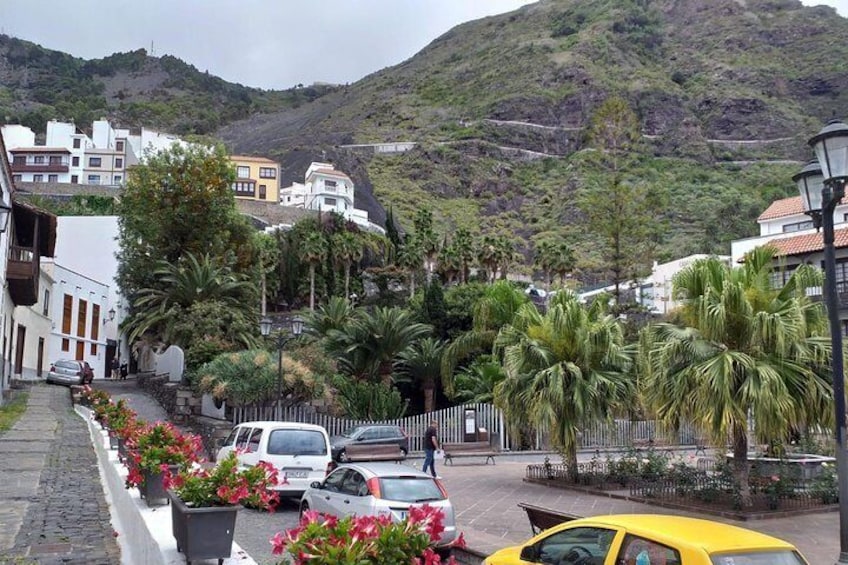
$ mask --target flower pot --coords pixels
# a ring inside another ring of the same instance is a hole
[[[118,458],[122,463],[126,463],[127,459],[128,451],[126,446],[126,442],[123,438],[118,438],[117,442]]]
[[[118,449],[119,445],[119,439],[115,433],[111,431],[110,430],[108,434],[109,438],[109,448],[115,450],[113,449]]]
[[[164,473],[160,471],[154,472],[143,470],[141,472],[143,478],[143,482],[139,486],[140,497],[144,499],[149,507],[158,506],[167,504],[169,500],[167,491],[164,485]],[[170,472],[175,475],[179,469],[179,465],[169,465]]]
[[[172,517],[172,532],[177,544],[177,550],[185,555],[187,563],[199,559],[218,559],[219,565],[223,565],[223,559],[230,558],[236,518],[239,506],[222,506],[194,508],[186,506],[183,502],[174,492],[169,490],[167,494],[171,501]]]

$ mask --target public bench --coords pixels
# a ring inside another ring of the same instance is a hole
[[[406,456],[397,444],[360,445],[356,444],[352,444],[345,447],[344,454],[344,461],[349,462],[384,461],[392,461],[401,462]]]
[[[486,441],[478,441],[474,442],[452,443],[445,443],[441,445],[444,453],[444,464],[452,464],[453,457],[485,457],[485,465],[491,460],[492,464],[495,464],[494,456],[499,455],[499,451],[493,449],[491,445]]]
[[[632,446],[637,449],[646,448],[662,448],[670,446],[670,442],[664,438],[637,438],[632,440]]]
[[[569,513],[521,502],[517,505],[523,509],[526,513],[531,526],[531,530],[534,536],[542,531],[563,523],[581,518],[581,516]]]

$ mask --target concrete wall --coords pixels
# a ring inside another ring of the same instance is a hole
[[[40,273],[38,302],[31,306],[15,306],[14,315],[15,324],[12,347],[12,356],[13,378],[27,380],[45,379],[53,360],[49,355],[49,345],[52,331],[51,308],[51,300],[53,292],[53,282],[49,274],[42,269]],[[14,370],[15,353],[18,349],[20,336],[23,335],[23,361],[20,373]],[[43,340],[43,350],[39,360],[39,340]],[[25,333],[21,334],[19,330],[20,325],[25,328]],[[42,369],[42,374],[38,374],[39,363]]]

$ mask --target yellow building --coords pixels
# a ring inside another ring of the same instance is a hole
[[[232,186],[235,197],[239,199],[274,202],[279,204],[279,186],[280,168],[279,164],[269,159],[261,157],[233,155],[230,159],[236,169],[236,179]]]

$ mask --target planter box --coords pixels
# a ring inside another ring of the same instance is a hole
[[[140,495],[145,501],[149,507],[163,505],[168,503],[168,494],[163,484],[164,474],[161,472],[156,472],[142,471],[142,474],[144,482],[139,486]]]
[[[166,491],[171,501],[172,517],[172,532],[177,544],[177,550],[185,555],[187,563],[197,559],[218,559],[220,564],[231,555],[236,517],[240,506],[228,506],[193,508],[186,506],[180,498],[172,491]]]
[[[118,449],[119,445],[119,438],[114,432],[110,431],[108,432],[109,442],[109,449],[114,450]]]

